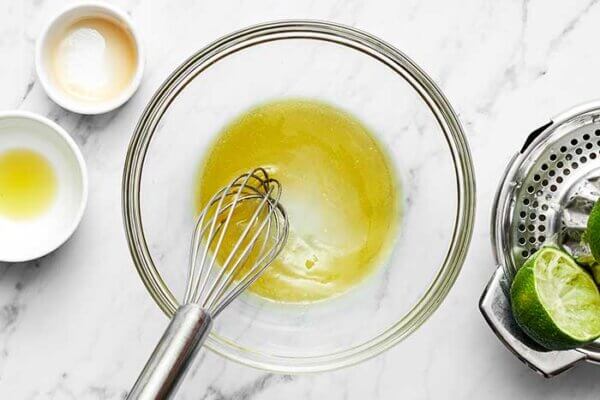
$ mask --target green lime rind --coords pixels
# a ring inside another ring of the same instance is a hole
[[[587,224],[587,228],[585,234],[584,233],[585,240],[589,245],[592,254],[594,258],[597,262],[600,262],[600,199],[594,205],[588,219]]]
[[[596,263],[589,265],[589,268],[596,283],[596,284],[600,285],[600,264]]]
[[[550,350],[563,350],[575,348],[593,341],[600,336],[600,294],[596,285],[589,274],[564,252],[552,247],[544,247],[530,257],[517,273],[513,281],[510,292],[514,318],[525,333],[540,345]]]
[[[578,264],[591,268],[592,265],[596,264],[596,262],[594,258],[591,254],[585,254],[581,255],[575,256],[575,260]]]

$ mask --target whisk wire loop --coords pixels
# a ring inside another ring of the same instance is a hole
[[[188,282],[183,300],[184,304],[195,303],[200,305],[214,317],[222,311],[236,297],[259,277],[264,270],[280,252],[287,238],[288,230],[287,215],[279,203],[281,195],[281,185],[277,180],[270,178],[266,170],[262,168],[258,168],[241,175],[211,197],[197,218],[191,246]],[[238,221],[235,217],[242,207],[249,217]],[[235,233],[235,242],[225,247],[225,242]],[[241,229],[241,233],[231,229]]]
[[[260,213],[262,213],[264,208],[268,201],[268,197],[263,197],[259,205],[254,212],[250,221],[246,225],[243,232],[240,236],[234,247],[230,252],[227,258],[221,266],[221,270],[217,280],[207,295],[205,307],[210,310],[214,302],[219,296],[224,287],[230,284],[234,277],[236,272],[240,266],[243,266],[251,254],[258,239],[268,222],[273,210],[271,207],[267,213],[267,216],[262,221],[259,227],[256,229],[252,238],[247,244],[235,262],[233,260],[251,231],[258,222]],[[266,195],[270,196],[273,189],[270,188]],[[268,239],[263,241],[263,250]],[[212,296],[215,292],[217,296]]]
[[[217,242],[213,251],[210,263],[207,268],[209,272],[214,266],[226,233],[244,187],[248,184],[251,174],[243,174],[228,185],[224,194],[219,198],[216,210],[212,219],[206,245],[204,247],[203,260],[207,256],[214,237],[212,233],[216,234],[215,229],[217,222],[224,227],[220,231]],[[232,203],[224,223],[220,219],[221,213],[225,211],[223,208],[223,203],[228,196],[229,191],[237,188]],[[197,303],[206,289],[209,275],[205,275],[207,276],[199,290],[196,291],[196,295],[192,299],[193,302]],[[226,271],[225,265],[218,273],[217,283]],[[197,247],[201,244],[202,235],[197,244],[193,244]],[[238,186],[236,185],[240,180],[244,182]],[[210,202],[206,212],[210,212]],[[212,291],[213,285],[208,291]]]

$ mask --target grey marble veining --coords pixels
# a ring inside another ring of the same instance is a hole
[[[125,153],[134,125],[150,96],[170,71],[193,52],[225,33],[259,22],[285,18],[310,18],[331,20],[364,29],[397,46],[417,62],[435,79],[459,114],[469,140],[477,173],[478,205],[475,232],[466,263],[456,285],[435,315],[411,337],[381,356],[351,368],[317,375],[297,376],[274,375],[239,365],[202,351],[179,394],[181,400],[337,399],[507,399],[596,399],[600,390],[600,368],[585,364],[548,382],[530,372],[497,341],[477,311],[477,300],[494,269],[489,241],[489,218],[493,195],[506,163],[530,131],[570,106],[599,96],[600,55],[597,44],[600,1],[594,0],[555,2],[532,0],[498,2],[474,0],[457,2],[420,0],[395,1],[337,0],[283,2],[274,0],[248,1],[114,1],[129,12],[142,33],[147,55],[146,73],[139,91],[124,107],[107,115],[84,117],[63,110],[47,98],[35,77],[33,55],[36,36],[49,17],[69,2],[56,0],[0,1],[0,109],[24,109],[52,118],[70,132],[82,149],[90,172],[90,199],[82,224],[68,244],[45,258],[26,264],[0,264],[0,399],[55,400],[114,400],[123,399],[167,323],[147,294],[132,265],[123,233],[120,206],[120,184]]]

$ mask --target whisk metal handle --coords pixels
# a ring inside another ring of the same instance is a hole
[[[175,391],[190,365],[194,357],[207,336],[212,324],[212,318],[202,307],[196,304],[186,304],[178,309],[133,387],[128,396],[127,400],[156,400],[169,399]]]

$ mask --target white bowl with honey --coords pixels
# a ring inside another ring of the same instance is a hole
[[[71,6],[54,17],[42,31],[36,42],[36,71],[43,88],[51,99],[64,108],[80,114],[98,114],[111,111],[125,103],[135,92],[139,86],[143,74],[144,64],[143,47],[132,22],[127,14],[114,5],[98,2],[90,2]]]
[[[87,176],[85,162],[76,144],[64,130],[55,123],[45,118],[28,112],[0,112],[0,261],[11,262],[23,262],[41,257],[53,251],[65,242],[72,234],[81,220],[87,199]]]

